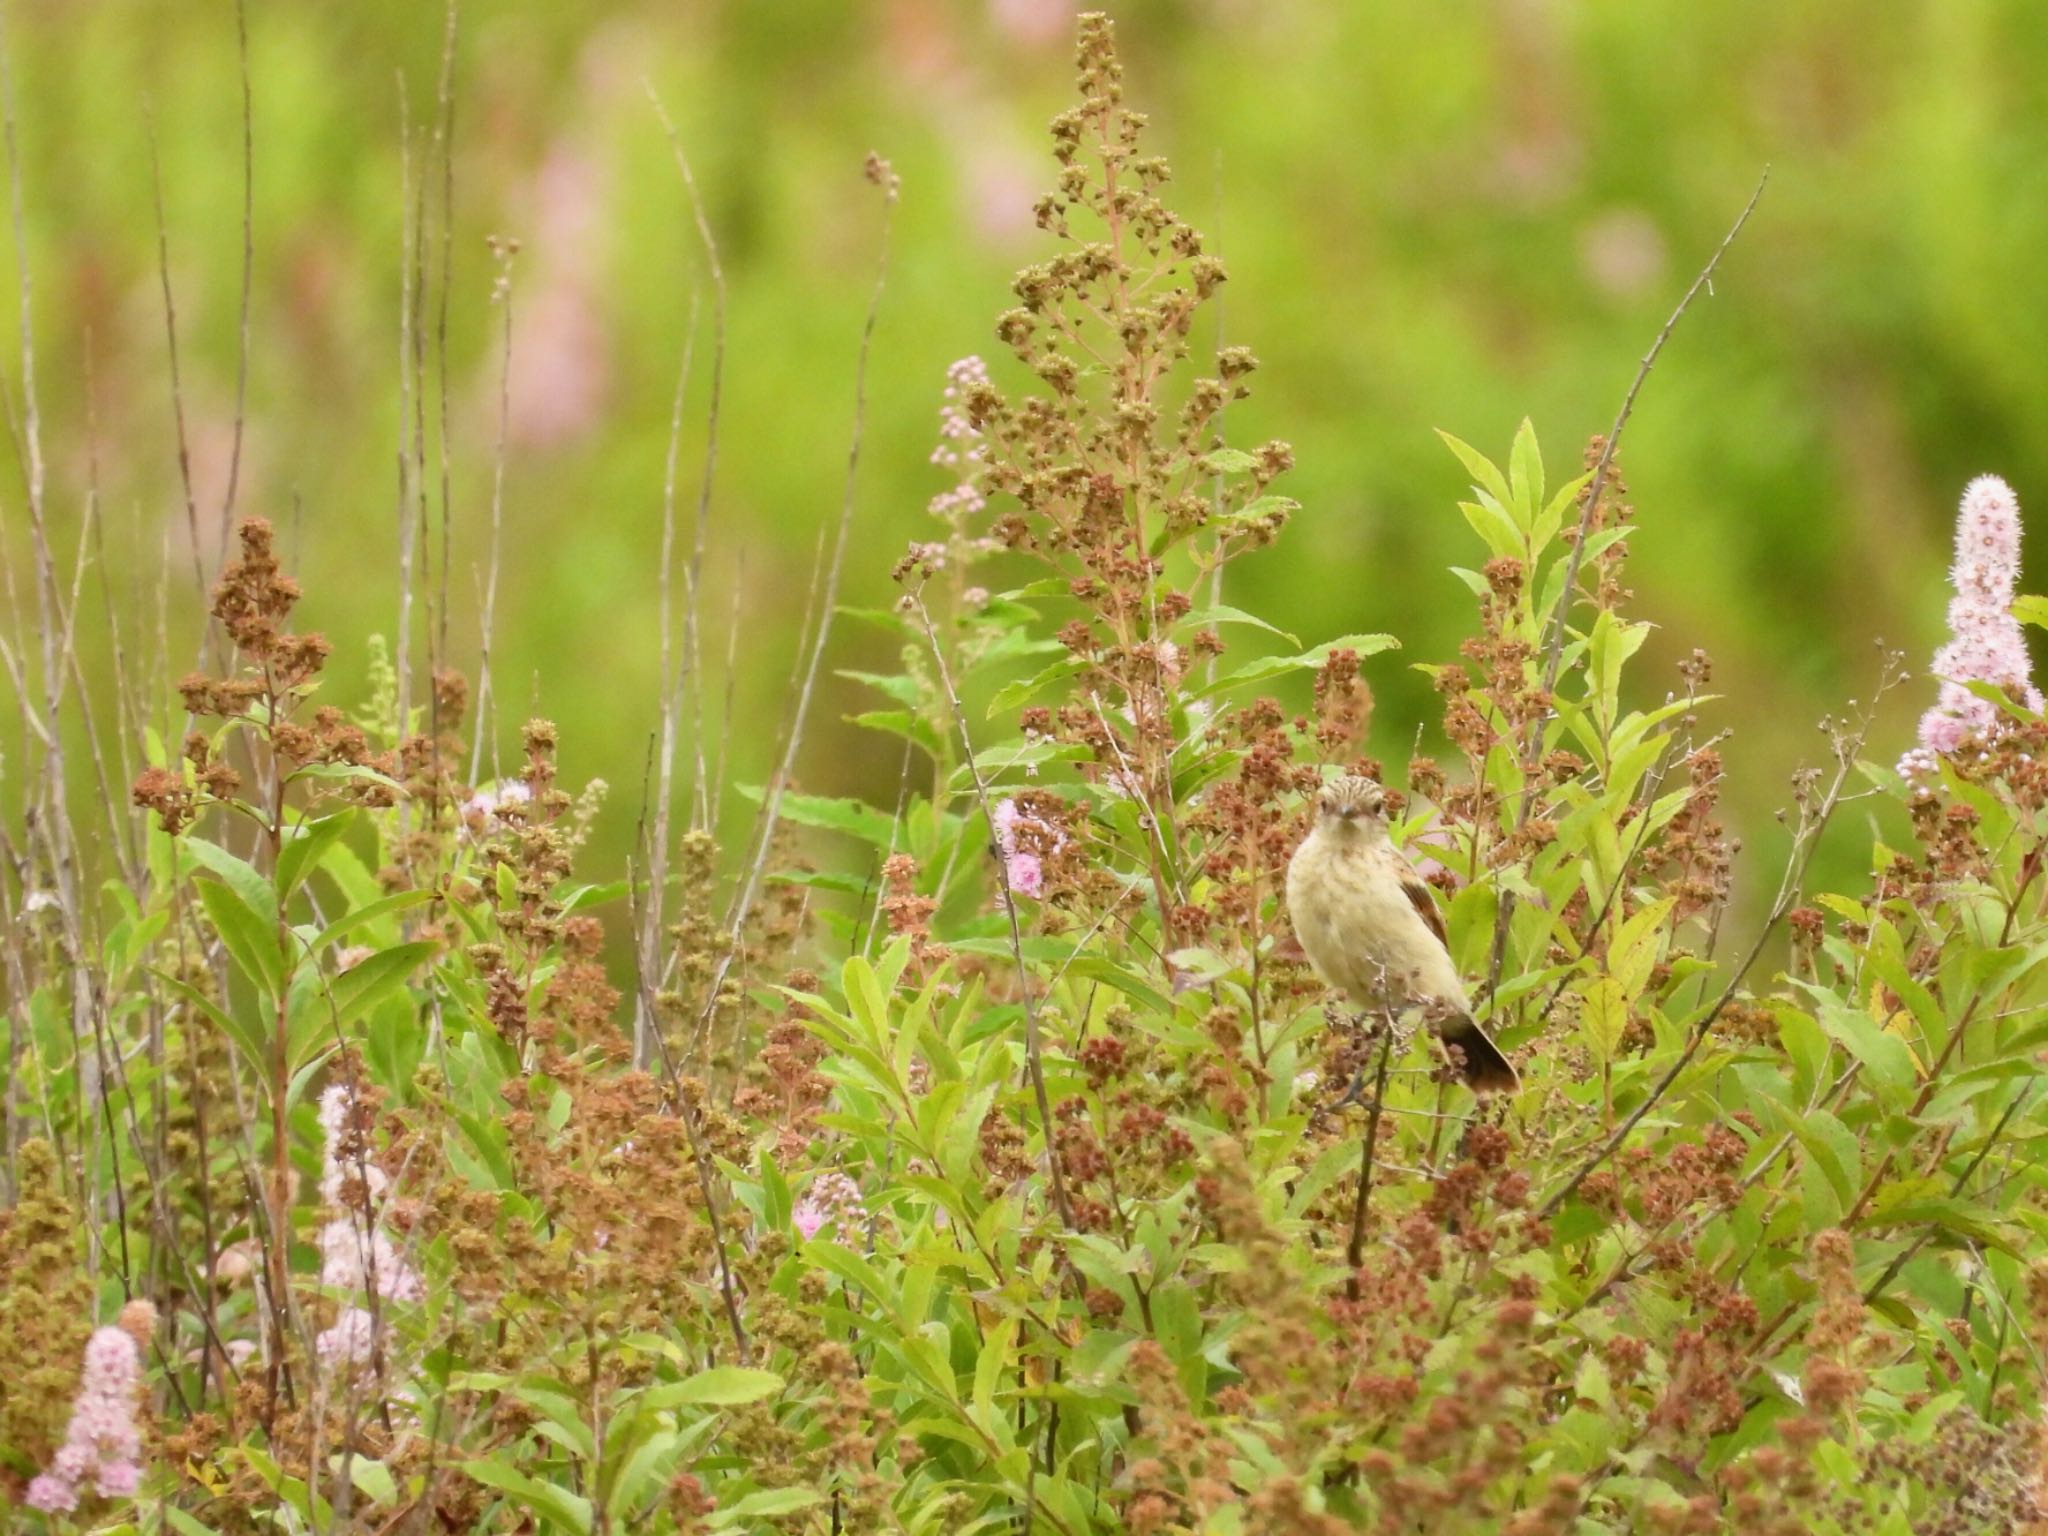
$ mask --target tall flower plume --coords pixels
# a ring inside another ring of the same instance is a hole
[[[134,1415],[142,1364],[138,1337],[147,1338],[155,1320],[155,1310],[148,1302],[134,1302],[123,1313],[120,1325],[96,1329],[86,1346],[81,1379],[64,1445],[58,1449],[45,1471],[33,1480],[26,1495],[29,1506],[49,1513],[75,1510],[82,1486],[90,1478],[93,1489],[105,1498],[133,1497],[140,1482],[141,1439]]]
[[[363,1296],[387,1302],[419,1300],[423,1292],[419,1277],[385,1232],[378,1217],[389,1179],[368,1156],[366,1120],[349,1084],[336,1081],[325,1090],[320,1101],[320,1120],[327,1137],[321,1187],[323,1198],[337,1213],[319,1233],[323,1285],[354,1294],[343,1305],[334,1324],[316,1336],[316,1351],[324,1363],[364,1365],[373,1360],[376,1338],[375,1314],[357,1300]]]
[[[1959,509],[1952,580],[1956,593],[1947,610],[1952,637],[1935,655],[1931,671],[1941,680],[1937,701],[1919,721],[1918,747],[1901,758],[1898,771],[1907,775],[1931,772],[1939,754],[1951,753],[1972,737],[1990,739],[2002,728],[1999,706],[1970,692],[1969,683],[1987,683],[2002,689],[2018,688],[2028,708],[2039,711],[2044,697],[2030,680],[2030,664],[2021,627],[2010,611],[2019,569],[2021,528],[2017,498],[2008,484],[1997,476],[1983,475],[1967,485]]]

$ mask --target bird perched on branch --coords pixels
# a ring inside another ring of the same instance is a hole
[[[1467,1081],[1476,1091],[1513,1091],[1519,1084],[1515,1069],[1474,1017],[1448,948],[1444,920],[1430,891],[1390,839],[1384,816],[1384,790],[1370,779],[1350,775],[1331,781],[1320,794],[1316,824],[1289,861],[1286,896],[1294,929],[1316,972],[1362,1007],[1421,1007]]]

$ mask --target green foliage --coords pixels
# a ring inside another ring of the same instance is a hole
[[[594,803],[557,788],[555,728],[529,722],[516,775],[469,783],[451,678],[393,734],[317,704],[326,642],[284,629],[299,595],[255,523],[216,591],[210,669],[179,685],[189,729],[138,778],[139,856],[89,912],[55,861],[27,866],[53,892],[10,942],[9,1113],[49,1138],[20,1148],[0,1318],[63,1299],[35,1369],[75,1351],[91,1286],[157,1302],[145,1494],[83,1509],[102,1529],[612,1531],[1450,1532],[2009,1530],[2040,1517],[2041,1352],[2048,1344],[2041,1167],[2048,725],[2026,712],[1916,785],[1863,761],[1861,724],[1830,726],[1827,765],[1796,782],[1790,858],[1758,923],[1729,910],[1738,852],[1719,821],[1724,770],[1699,653],[1661,705],[1639,681],[1650,625],[1624,608],[1632,517],[1613,480],[1558,476],[1525,423],[1501,465],[1459,440],[1476,618],[1455,662],[1420,661],[1455,759],[1376,760],[1365,666],[1390,674],[1388,635],[1308,643],[1221,599],[1230,566],[1305,512],[1275,490],[1292,450],[1232,442],[1256,360],[1194,340],[1225,273],[1164,199],[1167,166],[1142,155],[1106,20],[1082,19],[1080,105],[1053,124],[1059,179],[1037,214],[1057,253],[1018,276],[1004,369],[956,368],[940,534],[898,563],[899,601],[861,614],[899,656],[848,674],[889,703],[859,718],[902,754],[900,803],[762,791],[782,821],[859,849],[872,881],[803,869],[765,815],[728,900],[700,806],[663,881],[590,885],[576,873]],[[1290,934],[1281,894],[1307,791],[1338,767],[1389,785],[1395,836],[1423,866],[1481,1015],[1522,1069],[1514,1096],[1476,1099],[1413,1021],[1325,996]],[[1851,796],[1889,807],[1912,851],[1873,841],[1867,877],[1843,892],[1808,891],[1815,844]],[[623,1007],[592,910],[622,897],[654,935]],[[6,1393],[0,1493],[21,1495],[55,1430]],[[1300,673],[1313,702],[1292,712],[1261,691]]]

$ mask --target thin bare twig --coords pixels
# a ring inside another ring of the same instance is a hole
[[[1022,949],[1022,932],[1006,860],[996,859],[999,892],[1006,915],[1024,1019],[1027,1070],[1046,1142],[1046,1154],[1054,1203],[1063,1228],[1074,1230],[1056,1143],[1055,1126],[1044,1076],[1041,1031],[1032,995],[1031,979]],[[934,626],[920,594],[913,594],[913,601],[950,708],[980,809],[992,828],[995,823],[988,787],[975,754],[964,712]]]
[[[512,262],[517,249],[516,242],[502,241],[494,246],[501,267],[492,296],[502,307],[502,345],[497,428],[494,449],[487,572],[481,602],[479,675],[469,776],[472,785],[477,781],[486,737],[492,741],[494,779],[497,775],[495,711],[492,676],[495,612],[500,570],[503,495],[509,427],[510,378],[513,338]]]
[[[699,620],[703,557],[717,463],[725,349],[727,289],[717,244],[683,144],[658,94],[648,82],[647,93],[668,140],[679,171],[710,276],[713,295],[713,328],[705,458],[699,486],[692,550],[686,576],[685,641],[681,664],[691,681],[695,767],[694,814],[698,826],[715,830],[718,809],[709,799],[704,744],[704,719]],[[866,351],[863,343],[862,364],[864,372]],[[886,222],[883,237],[886,262]]]
[[[1766,166],[1744,208],[1665,322],[1642,359],[1604,443],[1585,491],[1578,533],[1567,561],[1564,583],[1555,613],[1550,617],[1545,653],[1544,690],[1554,690],[1560,668],[1568,616],[1590,526],[1622,433],[1629,420],[1637,398],[1660,353],[1700,291],[1711,289],[1712,275],[1754,212],[1769,180],[1770,169]]]
[[[672,590],[676,476],[687,383],[693,359],[699,305],[693,295],[673,398],[662,494],[662,527],[659,575],[659,750],[654,774],[652,834],[646,850],[648,891],[638,935],[642,971],[653,972],[664,912],[678,712],[683,675],[672,670],[673,595]],[[659,1022],[643,1005],[635,1008],[634,1059],[644,1067],[648,1059],[649,1034],[658,1031]],[[695,612],[695,589],[693,583],[690,607]]]
[[[251,301],[253,282],[253,94],[251,78],[246,0],[237,0],[236,17],[241,97],[243,177],[242,245],[235,410],[227,481],[221,510],[216,570],[224,569],[227,560],[229,535],[237,499],[245,429],[247,388],[249,370]]]
[[[804,727],[837,607],[837,595],[855,509],[857,480],[865,426],[867,379],[872,343],[887,279],[890,235],[896,194],[894,178],[884,164],[880,179],[884,195],[875,280],[865,315],[856,366],[853,426],[846,464],[839,517],[832,554],[825,567],[823,591],[783,752],[767,787],[751,859],[726,925],[734,941],[723,956],[706,997],[706,1016],[714,1006],[763,878],[786,787],[792,777],[803,739]]]
[[[1357,1275],[1362,1259],[1378,1132],[1382,1117],[1394,1035],[1391,1020],[1383,1017],[1381,1021],[1382,1040],[1372,1101],[1368,1113],[1367,1132],[1362,1150],[1360,1180],[1353,1212],[1347,1251],[1347,1298],[1354,1301],[1358,1300],[1360,1290]]]
[[[1553,695],[1560,675],[1565,637],[1588,535],[1623,432],[1631,416],[1639,394],[1664,347],[1699,293],[1710,289],[1713,273],[1748,221],[1763,193],[1771,171],[1766,165],[1746,205],[1660,329],[1639,364],[1613,424],[1605,438],[1583,496],[1581,515],[1568,557],[1556,610],[1547,618],[1543,689]],[[1485,992],[1490,1001],[1498,992],[1516,900],[1512,892],[1504,890],[1498,903]],[[1533,800],[1533,784],[1522,793],[1519,818],[1526,823]],[[1533,736],[1538,742],[1554,713],[1553,705],[1534,723]]]

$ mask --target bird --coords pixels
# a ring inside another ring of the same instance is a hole
[[[1318,976],[1362,1007],[1422,1007],[1468,1083],[1477,1092],[1513,1092],[1520,1084],[1515,1068],[1474,1016],[1448,947],[1445,924],[1432,893],[1388,835],[1383,787],[1367,777],[1348,775],[1328,781],[1320,793],[1315,824],[1294,853],[1287,870],[1286,899],[1295,933]]]

